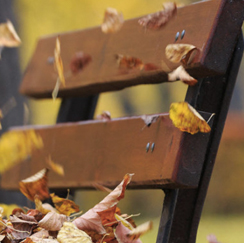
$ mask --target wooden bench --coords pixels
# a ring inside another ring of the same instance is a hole
[[[18,165],[4,174],[1,179],[1,187],[8,189],[17,189],[19,181],[30,176],[46,166],[45,158],[50,155],[53,160],[63,165],[65,170],[65,178],[50,172],[49,188],[77,188],[92,189],[95,182],[112,188],[117,185],[125,173],[136,173],[128,188],[159,188],[164,190],[165,196],[157,242],[194,243],[199,221],[228,109],[243,51],[243,42],[241,28],[244,17],[244,0],[213,0],[200,2],[177,9],[177,14],[162,29],[156,30],[145,29],[138,24],[138,18],[125,21],[121,30],[114,34],[103,34],[100,27],[74,32],[59,34],[61,45],[61,53],[65,71],[70,70],[70,63],[73,56],[81,51],[91,56],[92,61],[77,74],[67,78],[65,87],[61,86],[58,94],[62,101],[56,126],[13,128],[14,129],[34,129],[43,138],[44,148],[33,153],[30,159]],[[216,113],[211,123],[212,131],[206,134],[200,133],[193,135],[180,131],[172,124],[168,114],[154,114],[158,118],[148,127],[141,116],[115,119],[104,121],[92,120],[97,98],[100,92],[113,91],[140,84],[154,84],[168,81],[167,74],[180,65],[170,62],[165,56],[166,45],[174,43],[184,43],[196,46],[200,53],[186,69],[198,82],[195,86],[189,87],[185,99],[207,119],[212,113]],[[57,79],[53,69],[52,59],[57,35],[40,39],[25,74],[20,90],[22,94],[36,98],[50,98]],[[116,54],[129,55],[159,68],[152,70],[130,69],[121,71],[115,58]],[[176,33],[185,32],[184,38],[175,40]],[[150,147],[147,152],[148,143]]]

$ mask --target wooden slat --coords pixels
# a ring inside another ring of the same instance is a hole
[[[225,72],[236,43],[236,38],[239,33],[243,18],[243,1],[231,1],[232,6],[229,11],[225,11],[223,21],[218,21],[218,17],[222,14],[223,7],[228,1],[213,0],[211,1],[204,1],[184,7],[178,9],[176,17],[170,20],[164,28],[156,31],[143,28],[138,23],[138,19],[127,20],[120,31],[114,34],[104,34],[99,27],[73,32],[57,34],[49,37],[45,37],[39,40],[35,52],[25,73],[25,77],[20,89],[21,93],[27,95],[38,98],[51,98],[51,94],[56,82],[57,76],[53,65],[47,61],[53,56],[56,36],[60,35],[61,45],[61,53],[64,64],[64,70],[66,74],[70,72],[70,61],[74,54],[81,51],[90,55],[93,59],[81,72],[76,75],[69,75],[66,79],[66,87],[60,87],[59,97],[75,96],[93,94],[106,91],[117,90],[133,85],[153,83],[158,83],[167,81],[167,73],[179,66],[170,62],[165,56],[165,47],[169,44],[174,43],[176,33],[185,30],[185,35],[183,39],[179,39],[176,43],[183,43],[195,45],[200,51],[199,58],[186,69],[197,78],[206,75],[212,75]],[[154,71],[136,70],[121,71],[118,67],[115,57],[116,54],[128,55],[139,58],[145,63],[152,63],[160,68]],[[236,15],[236,19],[231,17]],[[225,50],[224,55],[222,50]]]
[[[59,176],[50,171],[49,182],[50,188],[92,188],[95,181],[111,187],[116,186],[126,173],[135,173],[131,186],[136,188],[161,187],[196,187],[198,182],[204,158],[206,145],[209,138],[209,134],[197,134],[193,135],[181,132],[176,128],[173,125],[167,114],[158,114],[158,119],[148,127],[141,117],[137,117],[117,119],[109,121],[98,121],[58,124],[59,125],[40,128],[35,128],[36,132],[41,135],[44,143],[44,148],[33,153],[30,159],[18,165],[2,175],[1,187],[8,189],[17,189],[19,181],[28,177],[47,166],[46,159],[49,155],[54,161],[63,165],[65,172],[65,177]],[[146,147],[147,143],[155,143],[155,147],[153,151],[146,152]]]

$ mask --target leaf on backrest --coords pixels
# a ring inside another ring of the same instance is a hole
[[[20,131],[16,131],[12,130],[5,133],[1,136],[0,141],[0,173],[2,173],[9,169],[18,163],[23,161],[29,157],[30,155],[31,157],[32,152],[37,149],[41,149],[43,147],[43,143],[42,139],[34,130]]]
[[[124,21],[123,14],[118,12],[116,9],[108,7],[105,11],[104,18],[103,22],[101,26],[102,32],[107,33],[112,33],[116,32],[120,30],[122,26]]]
[[[79,206],[75,204],[72,200],[61,198],[57,196],[53,193],[49,195],[51,196],[51,197],[55,207],[59,212],[60,213],[68,216],[73,213],[78,212],[79,212]]]
[[[171,104],[169,114],[170,118],[175,126],[181,130],[189,133],[194,134],[200,131],[200,132],[207,133],[211,131],[211,129],[207,122],[204,119],[191,105],[186,102],[177,102]]]
[[[29,199],[33,201],[36,195],[40,200],[44,201],[43,200],[50,197],[48,187],[48,179],[47,175],[48,173],[48,169],[44,168],[46,169],[43,169],[34,175],[30,177],[19,182],[20,191]]]
[[[170,73],[168,73],[168,80],[171,81],[175,81],[180,80],[184,83],[189,85],[190,86],[194,86],[198,81],[187,73],[183,66],[179,66],[179,67]]]
[[[145,17],[141,18],[138,22],[140,25],[149,29],[156,29],[154,30],[161,28],[168,23],[171,18],[177,13],[177,7],[175,3],[171,2],[166,2],[168,3],[163,3],[163,7],[164,9],[160,11],[153,14],[150,14]]]
[[[143,64],[142,60],[141,60],[138,58],[131,56],[125,56],[120,54],[116,54],[118,55],[115,55],[115,57],[117,60],[117,61],[119,68],[130,69],[137,69],[142,70],[144,68],[144,64]]]

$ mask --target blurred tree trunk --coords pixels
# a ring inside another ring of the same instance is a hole
[[[4,105],[8,104],[10,100],[15,100],[16,105],[7,112],[4,116],[2,120],[2,129],[0,132],[0,136],[5,132],[12,126],[23,125],[23,108],[24,98],[20,95],[18,91],[21,78],[21,75],[19,63],[18,48],[4,48],[1,55],[0,64],[0,108],[4,108]],[[16,29],[18,29],[15,17],[14,18],[13,7],[14,1],[10,0],[0,0],[0,23],[3,23],[9,20],[12,22]],[[27,199],[19,192],[5,191],[0,188],[0,203],[7,203],[5,204],[15,203],[21,205],[27,205]]]

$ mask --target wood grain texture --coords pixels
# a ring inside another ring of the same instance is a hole
[[[65,177],[60,176],[51,171],[49,175],[49,188],[93,188],[94,183],[102,183],[103,185],[112,187],[116,186],[126,173],[135,173],[133,180],[130,185],[135,188],[182,187],[196,187],[199,179],[204,158],[206,145],[209,138],[209,134],[197,134],[193,135],[181,132],[176,128],[173,125],[167,114],[158,114],[157,120],[148,127],[141,117],[136,117],[116,119],[109,121],[96,121],[72,123],[60,124],[53,126],[39,128],[35,127],[35,131],[42,136],[44,144],[44,148],[33,153],[30,159],[21,163],[14,168],[2,175],[1,187],[8,189],[18,189],[18,182],[32,175],[42,169],[47,167],[46,158],[50,155],[54,162],[63,164],[65,172]],[[146,152],[146,144],[150,142],[150,147],[148,152]],[[151,147],[152,143],[156,143],[153,152],[151,152]],[[210,114],[203,114],[208,117]]]
[[[225,72],[233,52],[243,19],[244,4],[243,0],[231,1],[233,6],[229,11],[223,11],[223,5],[228,1],[214,0],[211,1],[204,1],[184,7],[178,9],[177,15],[166,24],[164,28],[156,31],[143,28],[138,23],[139,18],[127,20],[119,32],[112,34],[103,34],[100,27],[101,26],[74,32],[62,33],[47,37],[42,38],[38,41],[36,49],[32,58],[26,70],[23,82],[20,89],[21,93],[27,95],[38,98],[51,98],[51,94],[56,82],[57,76],[53,65],[48,62],[49,58],[54,56],[55,39],[59,34],[61,43],[61,54],[64,65],[64,71],[66,75],[66,87],[61,87],[59,93],[59,97],[65,97],[94,94],[102,92],[122,89],[126,87],[140,84],[159,83],[167,81],[167,73],[175,69],[180,64],[173,64],[165,57],[165,48],[168,44],[175,43],[182,43],[195,45],[200,51],[199,57],[191,64],[186,69],[196,78],[208,75],[213,75]],[[115,57],[116,54],[128,55],[139,58],[145,63],[150,63],[159,67],[159,70],[149,71],[135,69],[123,70],[119,69]],[[75,75],[70,75],[70,62],[74,54],[81,51],[90,55],[92,60],[82,71]],[[175,36],[177,32],[181,32],[185,29],[185,37],[175,42]]]

